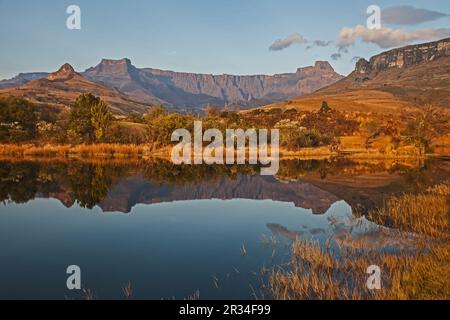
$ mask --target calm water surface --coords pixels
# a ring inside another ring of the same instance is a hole
[[[249,299],[262,294],[260,270],[263,266],[268,268],[288,262],[290,258],[290,243],[297,238],[317,240],[322,244],[331,239],[345,245],[362,238],[369,238],[373,246],[394,248],[400,245],[397,239],[377,233],[379,228],[364,217],[364,213],[381,205],[384,197],[392,194],[417,191],[449,177],[449,163],[440,161],[403,163],[354,162],[346,160],[326,160],[322,161],[295,161],[283,162],[278,177],[260,177],[256,167],[175,167],[168,163],[156,162],[122,162],[108,161],[96,162],[0,161],[0,245],[0,298],[83,299],[82,293],[66,289],[66,266],[79,265],[82,271],[82,285],[100,299],[124,299],[122,289],[130,282],[133,288],[133,299],[183,299],[198,292],[200,299]]]

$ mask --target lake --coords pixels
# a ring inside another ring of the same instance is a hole
[[[290,245],[297,238],[317,240],[322,246],[329,242],[349,245],[360,239],[369,239],[372,246],[393,249],[408,245],[408,239],[401,239],[386,232],[377,232],[381,228],[364,217],[366,213],[381,206],[386,196],[408,192],[419,192],[450,177],[450,162],[436,160],[372,161],[340,159],[282,161],[277,177],[260,176],[258,168],[251,166],[176,166],[160,160],[60,160],[33,159],[29,160],[0,160],[0,263],[0,299],[84,299],[84,292],[66,289],[67,267],[74,264],[80,267],[82,287],[91,291],[96,299],[124,299],[123,288],[131,283],[134,299],[250,299],[267,296],[262,287],[261,270],[288,263],[290,256]]]

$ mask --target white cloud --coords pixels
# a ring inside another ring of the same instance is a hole
[[[344,50],[351,45],[352,45],[359,39],[367,43],[373,43],[384,49],[407,45],[414,41],[429,41],[438,40],[442,38],[450,37],[450,28],[430,29],[424,29],[412,31],[407,31],[400,29],[380,28],[382,29],[370,29],[359,24],[358,26],[351,28],[346,27],[342,29],[338,35],[337,46],[340,50]]]
[[[302,44],[307,42],[307,40],[301,35],[297,33],[291,35],[284,39],[277,39],[269,48],[269,50],[274,51],[279,51],[287,48],[293,44]]]

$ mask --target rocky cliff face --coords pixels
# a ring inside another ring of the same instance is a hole
[[[151,69],[142,70],[148,75],[162,77],[168,80],[176,87],[188,93],[195,94],[204,94],[231,103],[255,99],[283,99],[304,94],[309,93],[338,80],[343,78],[337,74],[328,62],[316,62],[315,66],[297,69],[296,73],[277,74],[272,76],[268,75],[252,75],[248,76],[199,74],[181,73]]]
[[[367,74],[373,72],[378,72],[393,68],[406,68],[425,62],[431,62],[444,57],[450,57],[450,38],[447,39],[416,45],[407,46],[402,48],[391,50],[372,57],[369,61],[362,59],[359,60],[356,65],[356,72],[362,74]]]
[[[402,112],[407,108],[419,108],[429,105],[445,108],[450,108],[450,38],[437,41],[394,49],[374,56],[368,61],[362,58],[357,62],[355,70],[347,77],[328,87],[320,90],[313,95],[318,100],[330,100],[340,96],[339,104],[343,108],[381,113],[386,112]],[[356,101],[353,97],[359,97]]]
[[[250,107],[267,104],[279,100],[289,99],[313,92],[321,88],[329,85],[343,78],[343,76],[337,74],[329,63],[324,61],[317,61],[314,66],[297,69],[296,73],[289,73],[270,75],[248,75],[242,76],[225,74],[221,75],[186,73],[147,68],[142,69],[134,67],[130,60],[125,58],[118,60],[103,59],[97,66],[88,69],[82,73],[76,73],[68,63],[52,74],[43,73],[22,74],[12,79],[0,81],[0,89],[9,88],[18,88],[35,80],[63,81],[75,77],[82,77],[96,84],[118,91],[132,101],[141,104],[149,105],[160,104],[180,109],[200,109],[209,104],[220,106],[230,105],[238,105],[242,107]],[[83,88],[80,80],[80,88],[71,88],[80,91],[86,91],[90,88]]]
[[[128,59],[116,60],[104,60],[100,64],[87,70],[83,75],[92,81],[117,88],[122,92],[139,101],[145,103],[151,95],[167,105],[183,107],[201,108],[210,103],[222,106],[228,104],[255,105],[259,99],[266,103],[271,101],[289,99],[300,95],[310,93],[339,80],[343,77],[336,73],[329,63],[321,61],[310,67],[300,68],[294,73],[270,75],[254,75],[246,76],[185,73],[148,68],[142,69],[135,68]]]

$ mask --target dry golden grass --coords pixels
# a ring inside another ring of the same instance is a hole
[[[325,93],[320,91],[313,94],[307,95],[294,99],[290,103],[282,102],[276,103],[268,106],[265,108],[295,108],[299,110],[303,110],[312,111],[317,110],[323,101],[327,101],[330,106],[339,111],[348,111],[380,113],[390,113],[395,114],[399,113],[403,110],[416,110],[416,108],[413,104],[398,98],[390,93],[377,90],[353,90],[349,92],[331,93]]]
[[[326,158],[337,155],[337,152],[332,151],[329,147],[319,147],[315,148],[302,148],[294,151],[285,149],[284,148],[280,148],[280,156],[282,159],[295,158],[306,158],[317,159]]]
[[[349,249],[340,252],[338,257],[328,250],[322,248],[316,243],[297,240],[293,246],[291,264],[285,269],[274,270],[270,273],[267,287],[272,297],[279,300],[373,300],[442,299],[450,299],[450,244],[429,246],[426,251],[417,251],[410,253],[385,253],[373,251],[368,252],[355,249]],[[368,276],[366,269],[373,264],[381,267],[382,285],[381,290],[368,290],[366,284]]]
[[[38,146],[31,144],[23,144],[19,145],[11,144],[0,144],[0,155],[6,156],[25,157],[61,157],[78,156],[88,158],[92,158],[96,157],[101,158],[133,158],[142,157],[147,150],[149,149],[147,145],[121,144],[102,144],[84,145],[86,144],[71,146],[73,145],[48,145]]]
[[[386,207],[370,216],[379,223],[388,222],[399,230],[398,237],[404,231],[416,233],[415,249],[395,251],[383,251],[366,249],[363,243],[356,243],[351,247],[341,247],[337,249],[323,248],[316,242],[297,240],[292,247],[291,260],[287,267],[272,270],[268,275],[267,289],[273,298],[284,300],[305,300],[309,299],[328,300],[351,300],[368,299],[385,300],[450,299],[450,246],[448,225],[450,184],[443,184],[430,189],[424,194],[393,197],[386,202]],[[366,284],[368,276],[367,269],[371,264],[381,267],[382,290],[368,290]]]
[[[385,203],[384,207],[374,212],[370,212],[368,216],[370,220],[381,225],[386,225],[395,229],[406,232],[411,232],[427,236],[444,238],[449,237],[449,220],[450,208],[449,204],[450,190],[450,184],[442,184],[429,189],[424,193],[415,195],[411,194],[406,194],[399,196],[390,197]]]
[[[137,157],[141,156],[144,152],[144,145],[133,145],[111,144],[96,144],[92,145],[78,145],[70,149],[70,153],[75,154],[79,154],[83,156],[90,157]]]

